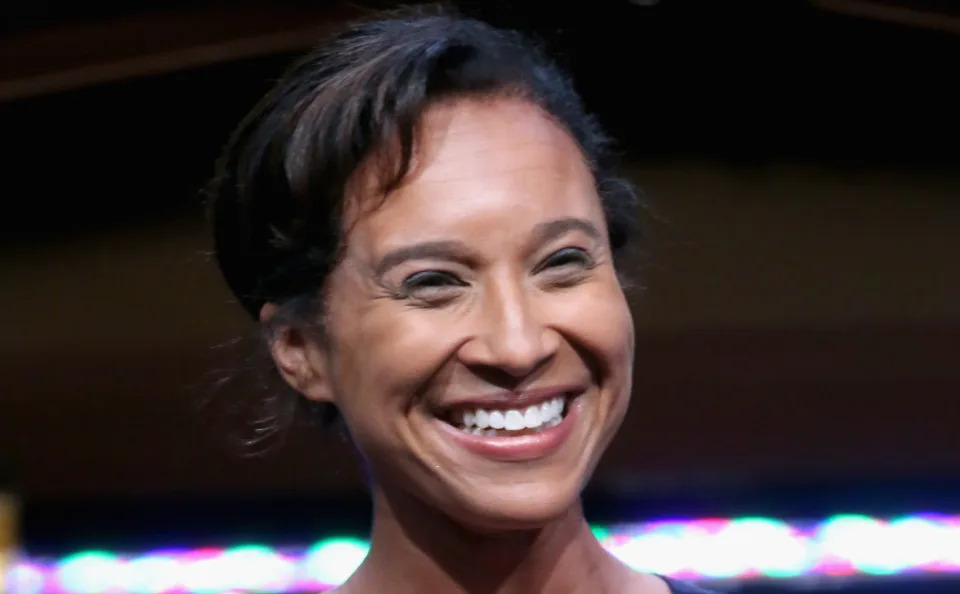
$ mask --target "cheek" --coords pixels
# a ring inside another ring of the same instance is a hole
[[[443,333],[445,325],[437,322],[436,312],[410,310],[398,311],[394,303],[377,311],[367,311],[341,316],[337,338],[338,355],[334,363],[337,375],[335,385],[336,401],[352,439],[379,481],[390,481],[390,476],[397,472],[404,474],[421,463],[409,446],[409,413],[417,404],[425,386],[444,381],[438,375],[452,350],[450,332]]]
[[[620,285],[614,277],[595,284],[578,296],[577,300],[566,305],[564,318],[558,322],[558,327],[590,368],[600,389],[598,404],[606,441],[612,438],[626,414],[631,394],[635,343],[634,327],[630,310]]]
[[[581,326],[584,330],[582,343],[592,352],[601,391],[600,408],[605,443],[609,443],[619,428],[626,414],[631,398],[635,343],[635,337],[632,316],[620,286],[617,282],[606,296],[598,300],[598,304],[591,315],[585,315],[581,320]]]
[[[365,414],[364,424],[371,418],[379,418],[385,422],[397,417],[383,413],[402,412],[415,401],[411,397],[419,393],[443,366],[454,346],[455,337],[443,329],[448,326],[440,321],[436,312],[411,310],[397,311],[396,303],[384,303],[361,311],[345,311],[336,323],[337,369],[337,386],[342,409],[357,409],[357,416]]]
[[[632,316],[619,283],[612,277],[584,287],[581,292],[568,302],[562,304],[562,309],[556,312],[558,327],[568,335],[575,348],[584,350],[584,356],[598,367],[597,371],[603,380],[630,381],[634,349],[634,332]]]

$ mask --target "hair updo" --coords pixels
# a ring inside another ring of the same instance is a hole
[[[319,324],[324,282],[337,263],[345,237],[342,222],[345,192],[357,169],[375,155],[381,197],[397,187],[408,173],[415,148],[417,127],[425,110],[435,103],[457,97],[519,97],[539,107],[572,136],[592,171],[604,211],[612,248],[618,252],[636,232],[636,192],[631,184],[616,174],[608,140],[595,119],[587,114],[568,77],[537,46],[517,32],[498,29],[479,21],[450,15],[409,14],[357,24],[339,33],[295,63],[237,127],[224,150],[208,190],[216,260],[231,291],[254,320],[266,302],[279,307],[265,331],[290,323]],[[292,411],[275,415],[277,423],[288,425]]]

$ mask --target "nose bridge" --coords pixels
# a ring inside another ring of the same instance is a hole
[[[536,310],[535,297],[519,275],[506,273],[498,275],[488,283],[483,300],[482,328],[481,335],[491,359],[489,363],[519,372],[523,372],[537,366],[549,353],[549,347],[545,340],[544,329]]]

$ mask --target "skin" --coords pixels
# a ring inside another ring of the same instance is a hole
[[[634,339],[632,320],[614,268],[602,208],[591,174],[571,136],[536,107],[520,99],[456,99],[430,107],[423,117],[413,170],[400,187],[370,208],[374,171],[360,172],[347,200],[345,255],[325,284],[324,339],[296,327],[281,329],[272,342],[272,354],[283,377],[306,397],[336,404],[374,477],[374,519],[370,555],[339,592],[449,593],[608,592],[667,593],[668,589],[658,578],[633,572],[602,549],[590,532],[578,496],[622,420],[629,401]],[[495,460],[470,451],[450,439],[440,417],[453,406],[483,399],[505,402],[534,390],[559,387],[576,392],[578,413],[567,440],[548,455],[518,462]],[[268,304],[260,317],[268,320],[275,308]]]

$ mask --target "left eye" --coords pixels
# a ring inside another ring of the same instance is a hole
[[[579,248],[563,248],[547,257],[538,269],[542,270],[571,267],[587,268],[593,264],[593,260],[587,252]]]

